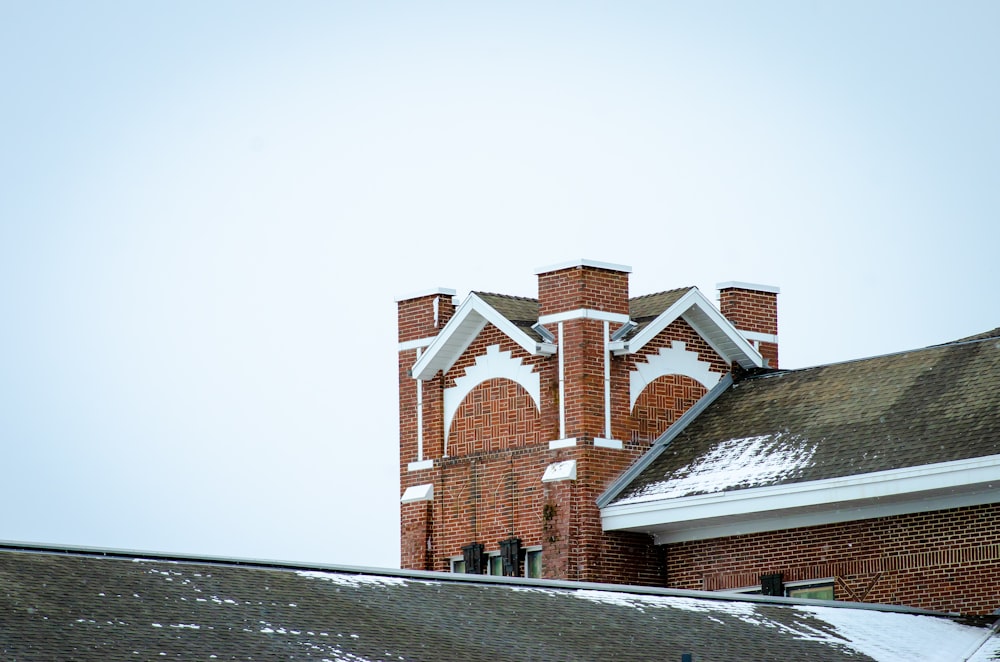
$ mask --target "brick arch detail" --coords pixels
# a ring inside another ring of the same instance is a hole
[[[648,445],[661,435],[686,411],[708,392],[704,385],[685,375],[670,374],[659,377],[645,389],[637,400],[628,419],[629,436],[633,442]]]
[[[657,354],[652,354],[645,357],[645,362],[636,362],[635,369],[630,372],[630,411],[634,410],[636,403],[646,387],[660,377],[671,375],[680,375],[688,377],[696,381],[708,390],[715,386],[722,377],[720,373],[711,371],[711,363],[700,360],[697,352],[687,350],[684,342],[672,341],[670,348],[661,347]]]
[[[456,378],[454,386],[444,389],[443,396],[444,418],[444,436],[447,443],[453,421],[458,410],[468,394],[480,384],[491,379],[508,379],[520,385],[531,397],[537,410],[540,411],[540,377],[531,365],[525,365],[520,358],[513,358],[512,352],[501,350],[499,345],[490,345],[485,355],[477,356],[474,365],[467,367],[463,376]]]
[[[532,404],[530,396],[521,385],[505,378],[491,378],[476,385],[458,407],[458,414],[447,438],[446,452],[448,456],[457,457],[468,455],[492,456],[495,452],[508,451],[533,445],[538,442],[541,426],[541,414]]]

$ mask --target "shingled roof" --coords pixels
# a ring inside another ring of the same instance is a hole
[[[739,380],[713,396],[718,396],[698,414],[667,432],[635,469],[604,495],[602,505],[623,505],[743,491],[858,476],[894,476],[906,468],[959,466],[959,462],[1000,455],[1000,336],[985,333],[974,339],[889,355],[805,369],[768,373]]]
[[[652,321],[694,288],[690,287],[685,287],[631,298],[629,303],[630,317],[637,325],[629,335],[634,336]]]
[[[886,608],[753,596],[742,599],[704,593],[387,570],[299,567],[264,562],[152,557],[121,552],[7,547],[0,550],[0,650],[5,660],[288,660],[297,659],[362,662],[369,660],[679,660],[685,652],[702,661],[798,659],[847,660],[957,660],[978,650],[984,659],[999,648],[988,627],[993,619],[962,620],[904,608]]]

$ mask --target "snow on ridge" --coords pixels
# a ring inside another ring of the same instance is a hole
[[[346,586],[373,585],[396,586],[403,586],[407,583],[405,579],[397,577],[373,575],[366,575],[344,574],[326,571],[296,571],[297,576],[323,580]]]
[[[646,485],[634,494],[616,501],[615,505],[681,497],[694,494],[722,492],[731,489],[740,489],[769,484],[790,476],[811,465],[817,446],[798,435],[785,432],[768,434],[732,439],[719,443],[709,452],[692,463],[674,471],[663,480]]]

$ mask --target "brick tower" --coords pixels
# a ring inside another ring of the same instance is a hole
[[[644,452],[684,412],[736,365],[749,369],[765,365],[761,352],[695,288],[682,288],[629,299],[629,267],[590,260],[577,260],[537,270],[538,299],[474,292],[458,305],[453,290],[438,289],[398,298],[401,510],[401,567],[415,569],[473,572],[648,585],[662,584],[662,563],[650,536],[602,531],[596,498]],[[774,319],[774,326],[744,326],[773,344],[773,364],[777,361],[776,288],[740,285],[723,291],[733,310],[751,309]],[[759,292],[772,310],[759,312]]]

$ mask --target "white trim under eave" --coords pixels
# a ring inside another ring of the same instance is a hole
[[[863,519],[1000,501],[1000,491],[992,486],[1000,484],[1000,454],[983,457],[814,481],[735,490],[701,495],[608,505],[601,510],[603,530],[642,531],[653,535],[658,544]]]

